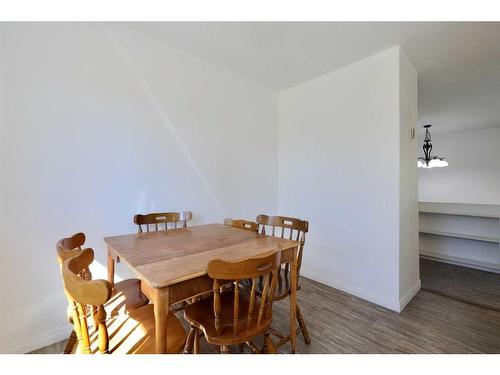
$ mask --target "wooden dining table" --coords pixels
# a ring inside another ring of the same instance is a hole
[[[291,295],[290,304],[291,352],[295,353],[296,341],[296,303],[297,281],[297,257],[299,242],[265,235],[246,230],[220,224],[208,224],[160,231],[121,235],[104,238],[108,253],[108,281],[113,285],[116,262],[122,261],[134,272],[141,281],[141,290],[154,304],[156,332],[156,353],[166,353],[168,335],[166,321],[171,305],[212,290],[212,281],[207,274],[207,266],[210,261],[217,259],[228,261],[236,261],[268,254],[280,250],[282,263],[291,262]]]

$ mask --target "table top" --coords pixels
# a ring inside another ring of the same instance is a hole
[[[279,249],[283,250],[299,246],[299,242],[280,238],[272,237],[241,229],[220,224],[209,224],[162,231],[106,237],[104,240],[108,247],[142,279],[146,281],[154,288],[160,288],[200,276],[205,275],[208,263],[212,260],[217,259],[228,261],[237,261],[266,254]]]

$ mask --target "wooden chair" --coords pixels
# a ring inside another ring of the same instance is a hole
[[[193,218],[192,212],[188,211],[182,212],[157,213],[141,214],[136,214],[134,217],[134,222],[138,227],[138,233],[143,233],[143,226],[145,226],[146,233],[150,231],[150,226],[154,226],[154,230],[159,231],[163,225],[164,230],[180,228],[184,228],[187,226],[187,222]]]
[[[112,291],[111,284],[105,280],[85,280],[78,275],[93,262],[94,256],[93,249],[87,248],[77,255],[64,261],[62,265],[62,274],[65,292],[71,304],[74,329],[78,335],[78,344],[74,349],[74,353],[90,354],[94,353],[125,354],[151,354],[156,352],[155,335],[155,318],[152,304],[142,306],[125,314],[109,317],[104,306],[112,299]],[[180,353],[185,344],[186,334],[179,320],[172,313],[168,313],[167,324],[168,330],[167,353]],[[89,329],[87,309],[90,305],[94,319],[97,323],[97,329]]]
[[[297,282],[298,282],[302,259],[305,240],[305,235],[308,231],[309,224],[308,221],[302,220],[295,218],[279,216],[274,216],[260,215],[255,219],[259,226],[260,233],[298,241],[300,242],[298,253],[297,266]],[[279,267],[279,271],[277,292],[272,299],[276,301],[284,299],[291,296],[290,280],[291,264],[287,263]],[[297,303],[296,310],[296,315],[299,326],[297,330],[297,334],[302,333],[306,344],[310,344],[311,340],[304,320],[301,314],[299,307]],[[291,335],[284,335],[277,331],[271,328],[271,332],[281,340],[275,346],[279,347],[287,342],[291,339]],[[297,290],[301,289],[297,284]]]
[[[257,233],[258,231],[258,224],[254,222],[238,219],[234,219],[226,218],[224,221],[224,225],[228,226],[232,226],[241,229],[252,231]]]
[[[161,230],[162,223],[164,231],[168,229],[170,223],[170,229],[178,228],[185,228],[187,225],[187,221],[191,220],[193,215],[190,211],[186,211],[182,212],[158,213],[140,214],[136,214],[133,219],[138,228],[138,233],[144,233],[143,226],[146,232],[149,232],[152,225],[155,231]],[[115,270],[115,260],[108,258],[108,278],[112,283],[114,289],[115,286],[113,279]],[[118,256],[116,259],[116,263],[121,262]]]
[[[137,279],[129,279],[116,283],[114,288],[112,297],[104,306],[108,316],[115,316],[121,314],[125,314],[134,309],[147,304],[149,302],[147,298],[140,290],[140,281]],[[83,251],[82,246],[84,245],[86,238],[84,233],[76,233],[73,236],[59,240],[56,245],[57,255],[57,259],[60,266],[67,260],[82,253]],[[73,330],[68,338],[64,353],[70,353],[77,341],[77,333]],[[92,275],[88,266],[81,271],[79,276],[86,280],[92,280]],[[71,301],[68,308],[68,320],[73,325],[71,310]],[[97,326],[97,322],[93,323]]]
[[[276,252],[267,256],[249,259],[234,263],[217,260],[209,262],[207,270],[208,274],[213,280],[213,301],[209,298],[199,301],[187,306],[184,313],[185,319],[190,323],[191,327],[186,343],[185,353],[199,353],[199,335],[197,331],[201,330],[209,343],[219,346],[221,353],[228,353],[228,346],[238,345],[241,352],[245,343],[249,345],[253,351],[258,353],[263,352],[276,353],[275,347],[269,335],[269,331],[272,320],[272,304],[277,282],[277,272],[280,262],[281,252]],[[264,346],[261,350],[252,342],[252,338],[264,335]],[[252,286],[250,291],[240,288],[240,282],[246,279],[253,279]],[[259,298],[256,292],[259,277],[264,277],[263,288]],[[230,290],[220,291],[223,284],[233,283],[234,287]]]
[[[193,215],[191,211],[183,211],[181,212],[155,213],[143,214],[136,214],[133,219],[138,228],[138,233],[150,232],[150,228],[155,231],[174,229],[187,227],[187,222],[192,219]],[[182,301],[171,306],[171,310],[175,312],[182,310],[189,301]],[[197,297],[192,300],[196,300],[202,297]]]
[[[65,260],[77,255],[83,250],[82,247],[86,241],[86,237],[84,233],[80,232],[66,238],[64,238],[58,241],[56,245],[57,255],[57,259],[60,266],[62,266],[62,264]],[[92,275],[90,270],[87,266],[87,268],[83,270],[80,276],[85,279],[90,280],[92,279]]]

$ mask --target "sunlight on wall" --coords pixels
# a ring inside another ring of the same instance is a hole
[[[149,100],[161,122],[170,133],[175,141],[177,145],[186,158],[196,175],[200,180],[202,184],[209,196],[215,204],[219,211],[219,214],[222,215],[224,211],[223,206],[200,169],[197,163],[189,149],[189,147],[175,128],[173,123],[163,108],[160,102],[157,98],[152,89],[137,66],[124,46],[116,35],[108,25],[103,25],[107,35],[109,36],[118,52],[122,57],[133,74],[139,86]]]

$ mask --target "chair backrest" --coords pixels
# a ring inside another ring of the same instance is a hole
[[[237,336],[249,331],[256,332],[268,325],[272,319],[272,308],[273,296],[276,288],[277,276],[277,271],[280,264],[281,252],[278,251],[269,255],[258,258],[252,258],[237,262],[228,262],[220,260],[211,261],[208,265],[207,274],[213,279],[214,307],[215,328],[220,336],[224,329],[231,329],[233,336]],[[222,324],[222,318],[223,314],[221,300],[221,286],[229,282],[235,283],[233,289],[224,293],[234,293],[232,312],[232,324]],[[251,287],[248,305],[240,315],[240,293],[248,292],[240,288],[241,282],[251,279]],[[262,291],[257,293],[257,281],[262,277],[264,281]],[[259,305],[257,299],[259,293],[260,299]]]
[[[83,250],[79,254],[64,261],[61,268],[64,285],[65,293],[73,309],[72,314],[74,329],[81,341],[82,353],[91,353],[90,346],[90,337],[87,319],[87,306],[92,306],[91,310],[95,321],[97,323],[99,340],[99,353],[107,353],[109,346],[109,339],[106,324],[106,313],[103,305],[111,298],[112,292],[111,284],[105,280],[94,280],[94,281],[82,279],[79,274],[93,262],[94,257],[94,253],[92,249],[88,248]]]
[[[260,233],[282,238],[286,238],[292,240],[299,241],[300,245],[298,250],[297,269],[297,281],[300,271],[305,241],[305,236],[308,231],[309,225],[308,221],[290,217],[260,215],[255,219],[259,226],[259,231]],[[286,263],[284,267],[284,276],[286,285],[286,289],[289,289],[288,275],[290,267],[289,263]],[[279,284],[279,288],[281,291],[282,282],[280,274]]]
[[[244,229],[249,231],[258,232],[258,224],[254,222],[238,219],[234,219],[226,218],[224,221],[224,225],[229,226],[238,227],[236,228]]]
[[[161,225],[158,224],[163,224],[163,229],[165,230],[170,229],[183,228],[187,226],[187,221],[191,220],[193,216],[191,211],[184,211],[182,212],[155,213],[143,214],[136,214],[134,217],[134,222],[138,227],[138,233],[144,233],[143,226],[146,232],[150,232],[150,226],[154,226],[153,227],[155,231],[161,230]]]
[[[57,257],[58,262],[61,267],[63,262],[68,259],[74,257],[82,252],[82,246],[84,245],[86,238],[85,233],[79,232],[69,237],[59,240],[56,245]],[[88,267],[82,271],[80,276],[91,281],[92,275]]]

